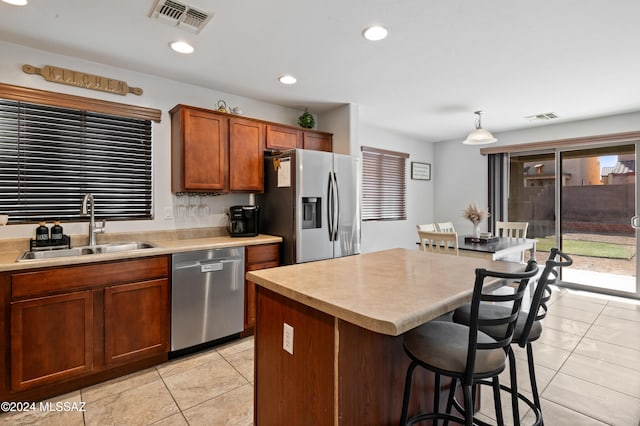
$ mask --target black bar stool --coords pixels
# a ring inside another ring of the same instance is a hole
[[[548,308],[546,304],[550,298],[552,290],[549,286],[549,282],[554,282],[557,275],[556,268],[569,266],[573,263],[570,257],[556,248],[552,248],[543,270],[537,282],[530,306],[522,306],[523,310],[517,321],[514,332],[512,342],[526,349],[530,382],[535,406],[542,413],[536,380],[533,353],[532,342],[538,340],[542,333],[541,321],[546,315]],[[518,398],[527,399],[517,392],[517,378],[515,354],[510,346],[508,352],[510,371],[510,391],[512,395],[512,410],[515,425],[519,420]],[[479,318],[491,318],[504,315],[509,309],[508,307],[486,303],[481,303],[479,307]],[[472,318],[472,305],[467,303],[454,311],[453,322],[470,325]],[[480,330],[493,337],[501,334],[494,327],[480,326]]]
[[[467,425],[472,425],[475,394],[472,390],[479,383],[492,384],[496,411],[502,424],[500,396],[500,387],[498,376],[506,366],[507,351],[510,346],[522,299],[529,280],[539,272],[534,261],[530,261],[525,272],[519,273],[504,273],[477,269],[471,306],[471,320],[469,325],[443,321],[432,321],[410,331],[404,337],[404,350],[412,361],[407,370],[401,418],[401,425],[410,425],[430,419],[441,419]],[[407,420],[413,373],[417,366],[435,372],[434,413],[419,413]],[[520,281],[513,294],[497,295],[482,293],[486,278],[493,278]],[[510,302],[511,306],[504,315],[488,318],[479,318],[479,307],[481,302]],[[449,396],[448,409],[446,413],[439,413],[439,394],[441,375],[451,377],[453,381]],[[453,402],[457,381],[461,383],[464,400],[463,418],[451,414],[450,408]],[[480,330],[488,326],[501,328],[500,337],[492,337]]]

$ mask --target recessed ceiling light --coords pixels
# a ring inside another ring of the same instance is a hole
[[[280,77],[279,76],[279,81],[283,84],[290,85],[294,84],[298,81],[297,80],[294,76],[287,74],[284,75]]]
[[[181,41],[171,42],[170,46],[173,50],[179,53],[188,54],[193,53],[195,48],[186,42]]]
[[[18,6],[24,6],[27,4],[27,0],[1,0],[4,1],[6,3]]]
[[[388,32],[386,28],[382,26],[375,25],[367,28],[363,31],[363,36],[368,40],[373,41],[377,41],[382,40],[386,38],[388,34]]]

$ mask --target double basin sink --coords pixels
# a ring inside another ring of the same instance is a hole
[[[129,251],[153,248],[157,246],[147,242],[126,242],[124,243],[113,243],[91,246],[85,246],[56,250],[32,251],[26,251],[15,261],[19,262],[31,260],[37,260],[78,256],[98,254],[124,252]]]

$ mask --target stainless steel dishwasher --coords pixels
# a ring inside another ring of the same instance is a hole
[[[244,247],[206,250],[173,254],[172,262],[171,351],[176,351],[220,339],[243,331],[244,323]]]

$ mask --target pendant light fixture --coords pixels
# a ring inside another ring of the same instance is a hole
[[[492,143],[498,141],[490,132],[486,130],[481,127],[481,115],[484,111],[476,111],[474,112],[478,117],[475,126],[475,130],[471,132],[463,142],[463,144],[472,145],[479,145]]]

